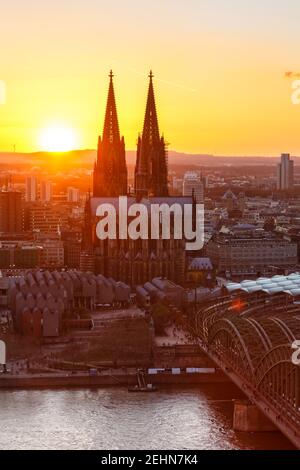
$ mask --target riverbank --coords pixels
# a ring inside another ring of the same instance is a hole
[[[13,389],[46,388],[48,389],[65,387],[69,388],[126,386],[131,386],[137,383],[136,373],[125,374],[127,373],[113,373],[93,376],[86,374],[68,374],[62,373],[58,374],[20,375],[4,375],[0,376],[0,389]],[[200,384],[223,383],[229,383],[227,378],[220,370],[212,374],[203,373],[173,375],[172,373],[163,373],[155,375],[146,375],[147,382],[157,386],[162,385],[169,385],[173,386],[180,385],[184,385],[191,386]]]

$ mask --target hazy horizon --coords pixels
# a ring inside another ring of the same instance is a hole
[[[28,167],[45,167],[51,172],[64,168],[84,168],[92,170],[97,154],[97,149],[81,149],[79,150],[73,150],[66,152],[42,152],[24,153],[4,152],[0,151],[0,166],[6,167],[9,165],[16,165]],[[189,169],[209,167],[235,166],[238,167],[254,166],[261,167],[265,166],[276,168],[281,158],[275,155],[271,156],[259,155],[214,155],[178,152],[170,149],[168,153],[168,158],[170,169],[178,167]],[[136,163],[136,150],[126,150],[126,160],[128,167],[133,168]],[[293,156],[296,168],[300,166],[300,156]]]
[[[128,149],[135,149],[138,133],[142,130],[146,100],[149,70],[153,69],[160,129],[172,147],[187,153],[222,155],[279,155],[284,151],[300,155],[299,125],[300,107],[291,103],[292,82],[299,72],[298,54],[300,5],[296,0],[272,0],[245,2],[238,0],[190,0],[189,7],[178,0],[153,1],[149,4],[131,0],[127,2],[116,0],[108,4],[102,0],[71,0],[47,2],[12,0],[2,6],[0,40],[5,46],[2,51],[0,80],[6,83],[6,102],[0,106],[0,147],[5,151],[33,152],[49,148],[95,148],[102,130],[107,94],[109,69],[113,69],[120,128]],[[155,18],[155,22],[149,22],[148,18]]]

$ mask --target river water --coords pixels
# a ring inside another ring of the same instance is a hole
[[[0,449],[95,449],[99,450],[176,449],[287,449],[292,447],[280,433],[269,433],[251,434],[237,433],[232,430],[232,398],[239,398],[239,391],[226,385],[207,385],[195,388],[162,389],[154,394],[131,394],[124,388],[57,390],[0,391]]]

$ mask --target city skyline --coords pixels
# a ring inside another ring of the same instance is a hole
[[[34,152],[49,146],[49,129],[56,129],[56,138],[64,151],[66,139],[70,148],[95,148],[103,120],[107,89],[107,73],[112,67],[116,76],[116,90],[120,125],[126,140],[126,149],[134,149],[144,111],[143,106],[145,95],[144,84],[150,68],[154,70],[156,91],[160,109],[161,131],[166,132],[172,149],[193,153],[229,155],[278,155],[283,151],[289,151],[292,155],[300,154],[298,139],[299,106],[293,105],[291,101],[293,77],[299,71],[297,46],[299,35],[297,21],[300,10],[299,4],[293,0],[284,3],[280,1],[253,2],[249,7],[234,0],[227,2],[219,0],[200,2],[191,0],[189,9],[178,1],[142,5],[133,0],[125,4],[117,0],[110,6],[100,2],[76,0],[69,9],[69,2],[41,5],[35,0],[24,3],[14,0],[2,7],[3,26],[0,33],[0,40],[7,46],[3,49],[1,78],[6,84],[6,102],[0,108],[0,149],[4,151]],[[151,15],[156,18],[155,28],[144,20]],[[7,41],[12,25],[15,33],[14,42]],[[61,150],[55,144],[52,149]]]
[[[141,0],[11,0],[1,5],[0,108],[0,395],[1,409],[0,450],[68,450],[68,463],[74,450],[95,450],[84,461],[104,465],[197,465],[203,463],[201,450],[248,451],[300,449],[300,141],[299,137],[300,97],[299,31],[300,0],[153,0],[149,2]]]

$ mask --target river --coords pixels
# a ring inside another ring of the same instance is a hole
[[[0,449],[95,449],[99,450],[176,449],[288,449],[293,447],[280,433],[269,433],[251,434],[237,433],[232,430],[232,398],[239,398],[239,391],[228,385],[207,385],[195,388],[180,388],[172,389],[166,388],[152,394],[130,394],[123,388],[48,390],[0,391]]]

